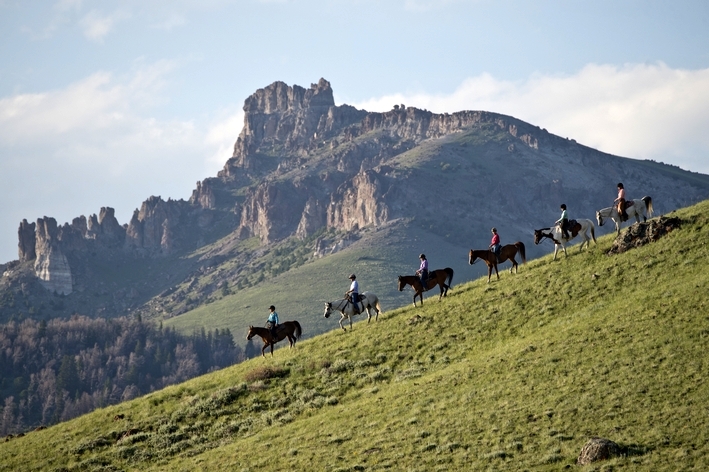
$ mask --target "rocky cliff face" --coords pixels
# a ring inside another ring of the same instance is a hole
[[[234,152],[218,175],[198,182],[188,201],[163,200],[154,196],[145,200],[126,225],[119,224],[112,208],[102,207],[98,215],[80,216],[59,227],[52,218],[40,218],[35,224],[23,220],[18,229],[19,263],[29,265],[42,287],[58,293],[90,293],[113,298],[99,309],[124,309],[150,297],[151,290],[162,291],[178,277],[189,276],[189,287],[199,287],[198,280],[222,261],[237,254],[241,262],[229,282],[234,284],[247,270],[248,261],[271,244],[294,237],[304,240],[320,232],[329,234],[318,239],[312,252],[319,257],[341,250],[358,240],[367,228],[379,228],[397,221],[412,221],[429,232],[467,246],[481,238],[486,247],[490,225],[503,227],[508,240],[523,239],[533,226],[541,227],[556,219],[560,202],[568,203],[573,217],[590,217],[613,200],[617,181],[624,181],[635,198],[650,193],[659,211],[667,211],[709,197],[709,183],[661,165],[604,154],[514,118],[486,111],[466,111],[438,114],[400,104],[381,114],[335,104],[330,83],[322,78],[308,88],[277,82],[258,90],[244,101],[244,126],[234,145]],[[139,260],[146,271],[158,257],[166,267],[180,267],[134,285],[106,287],[97,275]],[[250,255],[237,249],[239,240],[257,236],[262,248]],[[206,295],[212,288],[208,283],[199,289]],[[209,244],[210,250],[192,252]]]
[[[54,218],[49,218],[45,217],[37,220],[36,242],[35,251],[37,255],[34,265],[35,272],[44,287],[51,292],[55,292],[66,295],[71,294],[73,290],[71,270],[67,259],[60,247],[60,231]]]

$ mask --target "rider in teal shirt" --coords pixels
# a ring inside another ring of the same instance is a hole
[[[568,219],[567,208],[565,204],[561,204],[560,208],[562,211],[560,218],[556,222],[556,224],[559,224],[562,231],[562,235],[564,239],[569,239],[568,230]]]
[[[267,320],[267,324],[275,341],[277,338],[277,329],[279,322],[279,318],[277,313],[275,310],[275,306],[271,305],[269,308],[270,312],[269,316]]]

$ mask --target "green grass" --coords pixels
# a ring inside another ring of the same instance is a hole
[[[685,224],[659,241],[613,257],[604,255],[613,240],[603,236],[596,248],[579,254],[577,245],[555,262],[548,256],[522,266],[517,276],[505,272],[488,286],[483,278],[457,288],[446,300],[427,302],[423,308],[400,308],[388,311],[376,324],[357,323],[352,333],[333,331],[298,344],[294,350],[277,350],[274,357],[259,358],[0,444],[0,470],[367,470],[560,470],[574,465],[583,444],[592,436],[606,437],[625,447],[626,455],[581,470],[707,470],[709,466],[709,393],[706,356],[709,339],[708,202],[675,213]],[[112,421],[117,412],[126,418]]]

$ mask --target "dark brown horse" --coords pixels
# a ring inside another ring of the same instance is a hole
[[[447,296],[447,292],[452,286],[452,280],[454,273],[453,268],[446,268],[429,272],[428,278],[426,284],[425,290],[431,289],[438,285],[440,290],[439,301],[442,297]],[[414,305],[416,307],[416,298],[419,297],[421,301],[421,305],[423,305],[423,293],[424,289],[421,284],[420,277],[416,275],[398,276],[398,290],[402,292],[406,285],[411,285],[415,292],[413,299]]]
[[[510,270],[510,274],[514,268],[516,274],[518,269],[518,264],[515,259],[515,255],[519,252],[523,263],[526,263],[526,258],[525,247],[523,243],[519,241],[515,243],[503,246],[500,251],[500,263],[510,260],[512,264]],[[469,264],[471,265],[478,259],[484,260],[488,268],[488,284],[490,282],[493,267],[499,281],[498,263],[495,254],[490,250],[475,250],[471,249],[469,253]]]
[[[286,321],[278,325],[275,340],[272,335],[271,330],[267,328],[250,326],[247,336],[247,340],[251,340],[255,334],[261,337],[264,343],[262,350],[262,356],[265,356],[265,350],[269,345],[271,348],[271,353],[273,357],[273,346],[278,342],[288,337],[291,349],[295,344],[297,339],[301,337],[302,333],[302,329],[298,321]]]

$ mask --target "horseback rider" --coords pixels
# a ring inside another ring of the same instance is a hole
[[[618,196],[614,201],[614,205],[617,205],[617,210],[619,217],[623,222],[627,220],[628,216],[625,210],[626,204],[626,195],[623,183],[617,183],[618,192]]]
[[[491,229],[492,234],[493,234],[489,248],[494,253],[496,257],[497,263],[500,263],[499,259],[500,255],[501,246],[500,242],[500,238],[495,227]]]
[[[416,276],[417,274],[420,278],[422,288],[425,292],[427,289],[427,282],[429,271],[429,265],[426,257],[423,253],[419,255],[420,262],[421,260],[420,267],[416,272]]]
[[[562,211],[560,218],[554,223],[560,225],[560,229],[562,230],[562,237],[565,239],[569,239],[568,229],[569,223],[567,212],[567,208],[565,204],[561,204],[560,208]]]
[[[349,276],[349,278],[351,281],[350,289],[346,292],[346,296],[348,297],[350,302],[354,305],[354,314],[360,314],[359,305],[359,286],[356,280],[356,276],[354,273]]]
[[[279,319],[278,315],[275,310],[275,306],[272,305],[269,307],[270,313],[267,320],[267,327],[270,331],[273,338],[274,344],[277,340],[277,330],[279,323]]]

